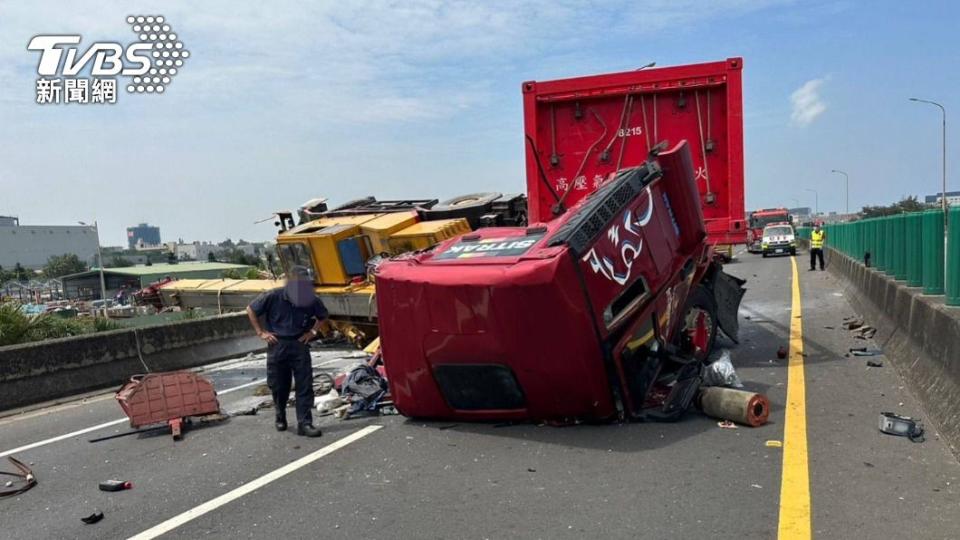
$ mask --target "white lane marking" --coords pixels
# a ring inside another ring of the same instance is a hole
[[[217,392],[218,395],[222,395],[230,393],[241,389],[260,384],[266,381],[265,377],[244,384]]]
[[[57,442],[87,433],[129,421],[128,418],[122,418],[69,433],[41,441],[33,443],[9,450],[0,453],[0,458],[13,454],[29,450]]]
[[[335,451],[361,439],[382,428],[381,424],[366,427],[299,459],[284,466],[261,476],[252,481],[165,521],[130,538],[129,540],[150,540],[158,537],[182,525],[246,495],[328,455]]]
[[[79,430],[55,437],[33,443],[9,450],[0,453],[0,458],[17,453],[29,450],[95,431],[129,421],[128,417],[111,421]],[[267,379],[260,379],[218,392],[218,395],[226,394],[264,382]]]
[[[20,414],[13,414],[0,420],[0,426],[20,421],[25,420],[79,407],[112,398],[114,395],[112,392],[78,400],[72,402],[53,405],[43,408]]]

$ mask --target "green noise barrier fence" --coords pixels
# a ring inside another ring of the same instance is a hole
[[[869,265],[897,280],[904,281],[909,287],[922,287],[924,295],[945,295],[945,303],[949,306],[960,306],[960,206],[949,209],[948,230],[944,230],[944,212],[938,209],[873,218],[844,223],[827,224],[823,227],[826,234],[826,245],[864,264],[869,260]],[[808,227],[799,227],[796,232],[799,238],[809,239],[812,229]]]

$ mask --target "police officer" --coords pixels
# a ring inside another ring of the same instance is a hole
[[[818,222],[811,234],[810,247],[810,271],[816,270],[816,261],[819,260],[820,271],[824,270],[824,265],[823,248],[825,237],[825,231],[821,231],[821,224]]]
[[[303,267],[294,267],[289,271],[286,285],[263,293],[248,305],[246,310],[251,324],[259,337],[267,342],[267,383],[272,392],[276,413],[276,430],[283,431],[287,430],[286,407],[291,389],[291,375],[295,383],[296,395],[297,434],[309,437],[321,437],[321,430],[312,424],[312,409],[314,402],[312,364],[308,343],[318,335],[323,321],[327,318],[327,310],[315,293],[312,281]],[[264,317],[265,325],[260,325],[260,317]]]

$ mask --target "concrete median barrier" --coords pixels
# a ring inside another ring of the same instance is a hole
[[[42,342],[0,347],[0,411],[121,384],[134,374],[190,368],[263,349],[263,342],[253,334],[245,313],[191,320],[144,328],[118,330]]]
[[[919,399],[926,411],[924,421],[934,424],[955,455],[960,459],[960,309],[944,306],[943,296],[924,296],[922,287],[908,287],[904,281],[898,282],[885,273],[866,266],[828,246],[826,253],[828,270],[848,281],[846,296],[868,323],[878,329],[875,339],[903,377],[912,393]]]

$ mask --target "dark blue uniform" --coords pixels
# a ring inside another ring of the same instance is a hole
[[[291,374],[295,383],[297,420],[300,425],[312,424],[312,408],[314,403],[312,368],[312,363],[308,345],[297,340],[313,327],[315,320],[324,320],[327,316],[327,310],[319,298],[304,307],[293,305],[284,288],[279,288],[263,293],[250,304],[250,308],[257,316],[265,318],[265,330],[276,335],[279,343],[268,345],[267,362],[267,383],[272,392],[279,419],[283,416],[291,388]]]

